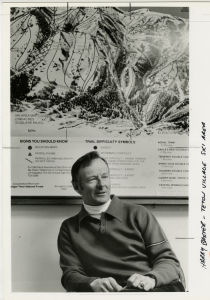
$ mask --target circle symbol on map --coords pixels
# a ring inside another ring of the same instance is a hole
[[[32,146],[28,146],[28,149],[31,150],[32,148]]]

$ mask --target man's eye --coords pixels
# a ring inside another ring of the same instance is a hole
[[[90,181],[89,182],[93,181],[97,178],[92,178],[88,180]]]
[[[107,175],[102,176],[103,179],[108,179],[110,177]]]

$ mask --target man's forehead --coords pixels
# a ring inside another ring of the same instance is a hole
[[[95,173],[100,172],[109,172],[109,169],[106,163],[100,158],[95,158],[97,159],[92,160],[88,166],[80,168],[79,173],[79,175],[87,175],[97,172]]]

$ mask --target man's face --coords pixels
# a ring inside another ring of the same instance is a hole
[[[105,162],[101,159],[100,158],[96,158],[90,163],[92,164],[88,166],[79,170],[79,181],[77,189],[76,189],[79,194],[81,194],[85,204],[93,206],[101,205],[105,203],[109,200],[110,196],[110,191],[111,187],[110,176],[108,167]]]

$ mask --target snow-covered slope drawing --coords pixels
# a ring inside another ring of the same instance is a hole
[[[11,8],[11,112],[26,112],[33,109],[39,119],[41,112],[44,116],[45,122],[51,123],[56,122],[56,128],[61,130],[82,123],[89,126],[101,128],[108,135],[114,130],[116,134],[130,134],[130,128],[134,136],[141,135],[151,135],[157,130],[168,131],[179,134],[188,133],[189,127],[189,51],[188,47],[189,25],[188,20],[144,9],[140,9],[130,12],[126,12],[114,7],[74,7],[64,8],[33,7],[29,8]]]

